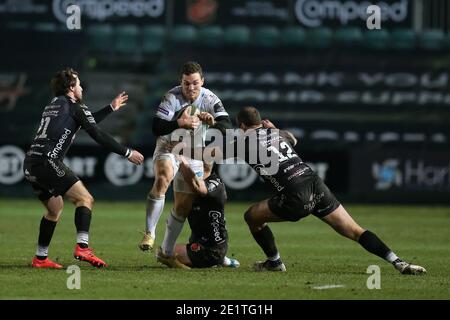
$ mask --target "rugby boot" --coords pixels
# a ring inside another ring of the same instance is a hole
[[[142,234],[144,234],[142,239],[138,246],[143,251],[148,251],[153,249],[155,239],[153,238],[149,232],[145,232]]]
[[[98,268],[107,267],[107,264],[101,259],[94,255],[93,250],[92,248],[82,248],[77,244],[76,243],[74,254],[74,258],[79,260],[88,262],[93,266]]]
[[[35,256],[32,261],[32,267],[37,268],[43,268],[58,269],[62,269],[63,267],[63,266],[54,262],[47,258],[43,260],[38,259],[36,256]]]
[[[402,274],[413,275],[417,275],[426,274],[426,269],[418,265],[414,265],[404,261],[400,259],[398,259],[393,262],[394,267]]]
[[[177,256],[171,256],[164,254],[161,247],[158,247],[156,255],[157,261],[163,264],[164,264],[170,268],[187,269],[191,269],[190,267],[180,262],[176,257]]]
[[[268,260],[264,261],[256,261],[253,267],[255,271],[274,271],[285,272],[286,268],[284,264],[281,260],[282,259],[279,259],[275,261]]]
[[[229,258],[225,256],[222,265],[222,267],[237,268],[241,265],[237,259]]]

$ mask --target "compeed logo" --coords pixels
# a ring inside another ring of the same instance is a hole
[[[104,20],[113,17],[120,17],[118,18],[131,17],[140,18],[145,16],[147,17],[156,18],[163,15],[165,7],[165,0],[102,0],[98,1],[86,0],[53,0],[53,13],[58,20],[62,22],[66,22],[67,16],[67,8],[70,6],[75,5],[80,8],[84,18],[85,16],[93,20],[103,21]]]
[[[346,25],[350,22],[359,19],[365,21],[368,17],[367,8],[369,3],[365,1],[361,2],[354,1],[320,0],[297,0],[295,7],[295,13],[299,22],[308,27],[319,27],[327,20],[333,20],[337,21],[342,25]],[[381,8],[381,20],[397,22],[403,22],[408,16],[408,0],[399,0],[399,1],[389,4],[380,1],[374,4]]]

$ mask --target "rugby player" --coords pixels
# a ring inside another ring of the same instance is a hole
[[[231,121],[220,100],[214,93],[203,87],[204,79],[202,68],[197,62],[189,61],[184,64],[181,70],[180,85],[173,88],[167,92],[157,109],[153,122],[152,130],[157,139],[155,150],[153,155],[155,180],[147,198],[146,213],[146,229],[143,237],[138,247],[145,252],[153,248],[156,235],[155,230],[160,217],[163,211],[165,200],[165,195],[173,179],[174,181],[174,206],[168,218],[166,231],[162,245],[162,250],[165,256],[172,256],[176,240],[182,229],[185,220],[192,208],[192,204],[195,194],[178,171],[179,163],[176,157],[171,152],[172,148],[171,133],[180,128],[194,131],[200,138],[198,142],[203,145],[207,128],[212,127],[219,129],[231,127]],[[203,175],[203,162],[199,160],[189,160],[190,167],[200,179]],[[198,115],[189,115],[187,106],[193,106],[199,110]]]
[[[411,274],[415,275],[426,273],[425,267],[411,264],[401,259],[372,232],[363,228],[357,224],[324,183],[312,169],[306,164],[302,160],[283,136],[283,134],[278,134],[273,125],[270,121],[262,121],[258,110],[253,107],[244,107],[237,115],[238,126],[246,133],[244,160],[268,183],[277,191],[274,196],[253,205],[246,211],[244,217],[252,235],[267,257],[265,261],[259,261],[254,264],[254,269],[258,271],[286,271],[286,267],[282,261],[272,232],[268,225],[268,222],[297,221],[311,214],[319,218],[330,226],[341,235],[357,242],[365,249],[390,263],[402,274]],[[267,154],[269,150],[277,155],[278,161],[278,170],[272,174],[266,174],[268,164],[261,163],[258,156],[256,161],[250,161],[252,155],[263,153]],[[251,134],[256,135],[257,143],[250,143],[248,138]]]
[[[78,130],[82,128],[99,144],[108,150],[124,157],[134,164],[141,165],[144,159],[139,152],[126,147],[115,141],[113,137],[98,127],[97,123],[103,120],[109,114],[119,109],[126,104],[128,96],[123,92],[113,99],[111,104],[96,112],[92,113],[82,100],[83,92],[77,72],[69,67],[55,74],[51,82],[51,86],[55,97],[51,101],[44,109],[37,133],[26,155],[23,166],[25,177],[31,185],[36,195],[45,207],[47,212],[41,220],[36,254],[32,261],[32,267],[41,268],[63,268],[60,264],[54,262],[48,258],[48,248],[58,221],[63,209],[63,195],[75,205],[75,224],[77,232],[75,249],[73,254],[76,259],[88,262],[95,267],[103,267],[107,265],[103,260],[94,255],[93,249],[88,246],[90,225],[94,200],[80,179],[62,162],[73,141]]]
[[[228,247],[228,235],[226,227],[225,215],[224,210],[227,197],[225,186],[220,178],[213,169],[213,164],[204,163],[204,174],[203,179],[198,178],[190,167],[188,162],[185,157],[180,157],[180,165],[179,170],[182,174],[186,182],[190,185],[197,195],[193,203],[192,210],[187,218],[191,229],[191,235],[188,244],[176,244],[174,252],[177,259],[184,265],[195,268],[204,268],[216,266],[220,266],[236,268],[240,265],[237,259],[227,258],[226,254]],[[172,262],[165,259],[163,255],[159,254],[157,256],[158,261],[167,265],[173,267]]]

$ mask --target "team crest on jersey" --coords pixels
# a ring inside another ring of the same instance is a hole
[[[224,112],[225,110],[225,109],[221,101],[217,102],[214,106],[214,111],[215,113]]]
[[[201,249],[201,245],[198,243],[192,243],[190,246],[191,251],[196,252],[200,251]]]

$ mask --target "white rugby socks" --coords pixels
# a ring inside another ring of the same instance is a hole
[[[166,225],[166,229],[163,242],[161,246],[163,253],[167,255],[172,256],[176,241],[181,233],[185,220],[185,218],[177,215],[176,214],[173,209],[172,209],[167,220]]]
[[[157,238],[156,237],[156,227],[159,220],[162,214],[165,202],[165,196],[156,197],[151,194],[149,194],[147,198],[146,213],[146,232],[149,232],[153,239]]]

